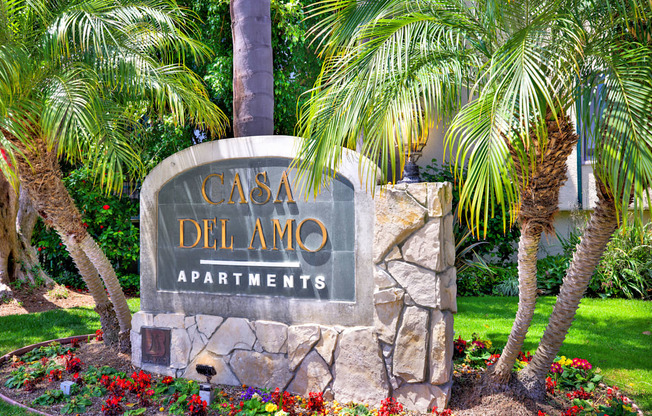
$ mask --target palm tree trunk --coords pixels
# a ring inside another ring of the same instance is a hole
[[[527,227],[522,231],[519,242],[518,257],[519,291],[519,302],[515,320],[506,345],[498,361],[494,364],[492,380],[505,384],[510,379],[514,364],[523,344],[535,311],[537,290],[537,255],[542,232],[541,228]]]
[[[37,141],[33,148],[27,148],[19,142],[14,144],[20,146],[25,158],[18,158],[18,170],[21,183],[26,187],[31,198],[35,209],[47,224],[54,226],[71,255],[79,249],[95,267],[93,271],[85,267],[83,258],[78,265],[80,272],[85,273],[84,277],[90,290],[94,290],[94,296],[99,294],[101,283],[97,277],[98,271],[107,288],[118,320],[120,329],[119,338],[119,349],[126,352],[130,350],[129,334],[131,327],[131,315],[124,294],[121,289],[113,268],[106,256],[97,254],[101,251],[85,228],[81,215],[74,202],[64,185],[55,150],[48,150],[45,143]],[[104,309],[104,301],[97,305]]]
[[[271,135],[274,131],[274,93],[273,64],[271,40],[270,0],[232,0],[230,6],[232,25],[233,49],[233,128],[235,137],[241,137],[259,135]]]
[[[532,147],[526,152],[526,161],[535,160],[538,165],[528,174],[523,171],[522,161],[512,144],[507,142],[514,164],[520,190],[521,202],[518,218],[521,228],[521,237],[519,241],[518,266],[519,274],[519,303],[516,317],[506,345],[499,359],[488,374],[493,383],[504,384],[510,380],[514,364],[521,350],[535,311],[537,284],[537,253],[542,232],[553,232],[554,215],[557,211],[560,190],[567,177],[566,162],[578,139],[570,120],[567,116],[561,114],[557,120],[549,110],[546,116],[548,139],[545,147],[536,135],[536,129],[530,129]]]
[[[120,329],[118,320],[112,304],[106,293],[104,286],[97,271],[91,262],[78,245],[71,241],[63,241],[79,272],[95,302],[95,306],[94,310],[99,314],[102,328],[104,335],[104,342],[111,347],[119,348],[119,337]],[[65,235],[62,231],[56,230],[60,236],[65,237]]]
[[[547,327],[532,360],[519,376],[535,397],[541,396],[545,391],[544,380],[572,324],[577,310],[595,269],[599,263],[600,259],[618,224],[614,200],[607,193],[602,184],[598,183],[598,202],[582,238],[577,248],[565,277]]]
[[[87,232],[78,244],[90,261],[96,267],[104,282],[111,298],[120,327],[119,339],[120,351],[127,352],[131,350],[130,341],[131,319],[132,317],[125,297],[116,275],[113,267],[104,253],[90,235]]]

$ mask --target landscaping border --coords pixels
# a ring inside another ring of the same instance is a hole
[[[73,336],[59,339],[50,340],[26,346],[10,352],[0,357],[0,365],[11,358],[12,356],[16,355],[20,356],[37,348],[48,345],[53,342],[57,342],[63,345],[69,344],[73,342],[73,340],[90,339],[95,338],[95,334],[90,334],[86,335]],[[0,393],[0,399],[11,405],[22,408],[30,412],[44,416],[57,416],[42,412],[15,401],[11,398],[7,397]]]

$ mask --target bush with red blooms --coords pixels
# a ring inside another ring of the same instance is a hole
[[[325,412],[323,396],[322,392],[317,393],[313,392],[309,392],[309,398],[306,404],[306,409],[308,410],[313,414],[324,414]]]
[[[103,416],[119,416],[125,412],[124,408],[120,404],[123,397],[114,395],[107,399],[101,408],[102,413],[103,411]]]
[[[454,340],[454,359],[464,357],[464,355],[467,345],[467,341],[463,340],[459,335],[458,339]]]
[[[435,407],[434,407],[432,411],[432,416],[453,416],[453,414],[451,410],[449,409],[444,409],[441,411],[436,410],[439,408]]]
[[[151,375],[147,373],[141,371],[133,373],[131,377],[133,380],[133,382],[129,390],[137,394],[143,393],[148,390],[151,386]]]
[[[575,405],[563,412],[562,412],[561,416],[575,416],[581,414],[584,408],[581,406],[579,406]]]
[[[206,416],[207,414],[206,408],[207,408],[207,401],[202,401],[199,395],[193,394],[188,401],[188,416]]]
[[[393,398],[389,397],[381,401],[381,406],[378,413],[379,416],[386,416],[397,415],[403,411],[403,406]]]
[[[71,346],[76,349],[80,347],[81,338],[73,338],[71,341]]]
[[[538,410],[538,412],[537,416],[549,416],[546,413],[540,410]]]
[[[95,337],[96,341],[103,341],[103,331],[100,329],[98,329],[95,333]]]
[[[75,373],[81,371],[81,367],[83,364],[79,358],[74,355],[71,351],[67,351],[69,352],[63,356],[65,364],[65,370],[69,373]]]
[[[174,380],[171,376],[167,376],[162,379],[161,383],[165,385],[169,385],[173,383],[174,381]]]
[[[54,369],[50,371],[48,377],[48,381],[52,382],[61,380],[63,374],[61,369]]]
[[[580,389],[566,394],[569,399],[571,400],[576,399],[587,400],[593,397],[591,392],[586,392],[582,386]]]
[[[533,358],[532,354],[528,351],[528,352],[524,354],[521,350],[518,355],[518,360],[526,363],[530,363]]]
[[[30,392],[34,390],[36,387],[37,380],[33,377],[27,377],[23,382],[23,388],[26,392]]]
[[[488,366],[490,366],[497,362],[500,356],[500,354],[491,354],[488,360],[485,360],[485,364]]]
[[[546,380],[546,391],[552,395],[555,395],[555,389],[557,386],[557,382],[550,377],[547,377]]]
[[[277,405],[278,409],[279,409],[287,413],[291,416],[296,416],[297,414],[295,407],[295,398],[289,393],[285,390],[281,395],[279,388],[276,388],[271,397],[271,402]]]

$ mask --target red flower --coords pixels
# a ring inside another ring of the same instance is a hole
[[[84,221],[83,225],[86,229],[88,226],[89,225],[85,222]]]
[[[107,204],[106,204],[102,207],[105,211],[106,210],[110,209],[110,206]]]
[[[38,249],[38,251],[42,251],[42,247],[38,247],[37,251]]]
[[[105,227],[102,225],[100,225],[100,229],[103,229]]]

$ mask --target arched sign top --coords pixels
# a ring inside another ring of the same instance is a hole
[[[233,139],[204,143],[178,153],[163,161],[145,180],[141,192],[141,212],[143,231],[142,249],[145,253],[141,281],[142,287],[155,293],[150,296],[141,292],[143,309],[165,310],[171,308],[184,312],[255,317],[247,306],[256,305],[279,310],[271,312],[287,321],[302,321],[301,313],[288,317],[292,310],[308,312],[315,300],[322,308],[337,310],[342,308],[363,311],[354,321],[370,322],[372,281],[371,260],[363,253],[370,248],[373,235],[373,216],[360,211],[374,209],[358,175],[358,154],[347,151],[338,172],[316,198],[303,198],[295,187],[298,172],[291,166],[294,150],[300,148],[301,138],[271,136]],[[205,299],[204,306],[196,303],[197,299]]]

